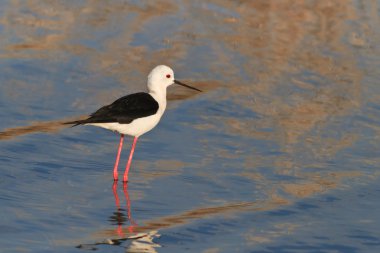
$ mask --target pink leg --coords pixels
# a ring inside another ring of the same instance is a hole
[[[131,150],[128,161],[124,175],[123,181],[126,182],[128,181],[128,175],[132,159],[134,151],[137,141],[138,137],[134,137],[134,138]]]
[[[114,167],[113,173],[114,181],[117,181],[118,179],[118,166],[121,152],[123,144],[124,136],[125,135],[121,134],[120,141],[118,149],[118,151]]]

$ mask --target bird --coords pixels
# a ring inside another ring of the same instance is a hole
[[[176,84],[194,90],[201,92],[201,90],[186,84],[175,79],[173,70],[169,67],[165,65],[158,65],[152,69],[148,76],[147,83],[148,92],[140,92],[127,95],[120,98],[108,105],[102,107],[91,114],[86,119],[67,122],[64,124],[72,124],[72,127],[80,125],[91,125],[107,129],[116,132],[120,134],[120,139],[115,163],[113,171],[113,177],[114,181],[118,181],[118,167],[124,139],[124,135],[128,135],[133,137],[132,147],[129,156],[125,171],[123,177],[123,182],[128,182],[128,176],[133,156],[137,141],[140,136],[153,129],[159,122],[166,109],[167,101],[166,97],[167,87]]]

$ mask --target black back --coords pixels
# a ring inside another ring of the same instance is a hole
[[[136,119],[153,115],[158,111],[159,107],[158,103],[149,93],[139,92],[122,97],[118,99],[111,104],[100,108],[96,112],[92,113],[88,119],[71,122],[68,122],[76,125],[90,123],[113,123],[128,124]]]

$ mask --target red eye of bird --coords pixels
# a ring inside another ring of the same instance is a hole
[[[167,73],[166,78],[170,78],[171,76],[172,75],[168,74]]]

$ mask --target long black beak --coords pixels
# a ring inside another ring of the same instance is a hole
[[[174,80],[174,83],[188,88],[191,89],[201,92],[202,92],[202,91],[198,89],[183,83],[177,80]]]

